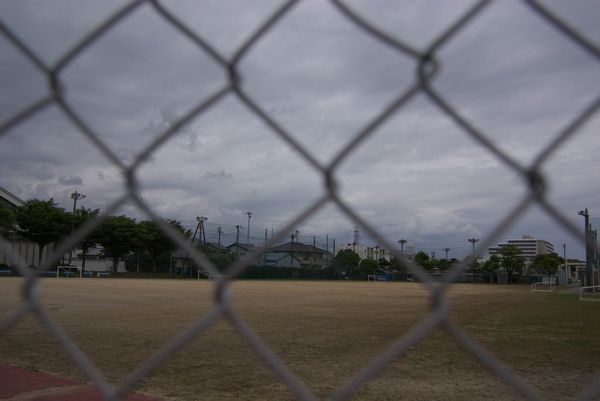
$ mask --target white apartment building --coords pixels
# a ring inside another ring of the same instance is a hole
[[[499,243],[497,247],[492,247],[488,248],[489,255],[498,254],[500,249],[501,248],[507,246],[515,246],[522,250],[522,256],[524,256],[529,262],[539,254],[546,254],[555,253],[553,245],[547,241],[534,238],[529,235],[523,235],[521,239],[508,239],[506,243]]]

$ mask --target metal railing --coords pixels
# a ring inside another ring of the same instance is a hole
[[[413,61],[417,73],[411,85],[397,96],[383,111],[358,131],[349,143],[326,163],[322,163],[264,110],[241,85],[240,63],[253,49],[256,43],[285,15],[293,12],[296,1],[287,1],[262,23],[228,59],[210,43],[170,12],[166,5],[156,0],[138,0],[130,2],[82,38],[53,65],[49,65],[1,21],[0,35],[6,40],[46,77],[50,89],[48,93],[12,115],[0,124],[0,143],[9,131],[51,106],[58,108],[114,167],[122,171],[126,186],[123,195],[103,210],[103,216],[108,216],[127,202],[133,202],[141,211],[155,220],[174,242],[187,252],[206,273],[220,279],[214,281],[214,306],[210,312],[181,332],[152,357],[139,367],[115,389],[110,386],[102,374],[44,309],[41,305],[41,283],[22,263],[18,266],[25,279],[23,304],[0,322],[0,334],[28,315],[34,315],[55,338],[88,378],[92,380],[107,400],[117,400],[174,353],[211,326],[217,320],[224,319],[243,336],[258,355],[301,400],[315,400],[316,396],[265,344],[230,307],[232,295],[229,284],[247,268],[242,262],[235,264],[227,277],[219,277],[217,269],[201,254],[184,241],[152,211],[139,195],[136,174],[142,163],[146,160],[181,128],[226,96],[233,96],[252,113],[266,124],[272,132],[296,151],[300,156],[323,179],[324,194],[287,224],[281,233],[292,232],[297,225],[327,205],[333,205],[389,250],[395,247],[355,211],[338,191],[337,176],[340,164],[387,121],[418,95],[427,99],[497,160],[529,183],[524,197],[479,245],[478,249],[485,249],[532,206],[536,205],[559,226],[583,241],[583,234],[546,198],[548,177],[541,171],[551,155],[563,146],[589,120],[599,112],[600,96],[596,98],[555,135],[531,163],[524,165],[496,145],[436,89],[432,81],[441,69],[441,53],[450,40],[472,23],[491,1],[479,1],[458,18],[425,49],[417,49],[386,33],[341,1],[331,1],[335,8],[359,30]],[[123,23],[141,7],[150,7],[160,17],[223,69],[228,77],[224,85],[205,98],[201,99],[183,116],[143,149],[129,166],[124,163],[66,100],[61,79],[65,68],[76,61],[83,52],[119,23]],[[405,353],[432,331],[442,330],[468,352],[526,399],[542,400],[538,391],[449,320],[448,287],[468,266],[458,266],[436,283],[426,273],[404,260],[429,292],[432,306],[428,316],[365,366],[362,370],[334,392],[332,400],[348,399],[388,364]],[[600,47],[539,2],[531,0],[522,2],[530,7],[545,24],[555,29],[598,61],[600,57]],[[600,379],[592,382],[577,398],[586,401],[600,396]],[[76,229],[75,237],[76,242],[89,234],[102,222],[101,218]],[[69,250],[69,242],[55,246],[51,260]],[[263,250],[258,250],[254,256],[259,257]],[[281,238],[274,238],[267,245]]]

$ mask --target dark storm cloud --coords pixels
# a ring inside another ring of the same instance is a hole
[[[422,93],[383,123],[362,145],[352,151],[334,173],[344,200],[394,244],[399,237],[414,239],[418,248],[449,247],[468,254],[467,236],[485,237],[528,192],[527,184],[515,172],[482,147]],[[320,163],[327,164],[366,125],[417,80],[418,61],[373,38],[344,17],[329,2],[307,1],[300,2],[245,54],[239,65],[242,89]],[[520,2],[495,2],[436,53],[441,69],[431,85],[503,151],[526,166],[597,95],[600,70],[596,61]],[[136,170],[143,197],[161,216],[186,220],[203,214],[216,224],[242,224],[247,211],[253,212],[252,225],[256,228],[282,227],[324,194],[323,178],[302,156],[231,93],[185,125]],[[66,90],[67,102],[117,158],[129,163],[150,143],[194,107],[227,84],[227,71],[144,4],[77,56],[58,77]],[[104,207],[123,193],[124,179],[114,165],[53,105],[0,137],[1,185],[23,199],[52,197],[68,205],[66,186],[85,185],[87,206]],[[3,20],[46,62],[51,64],[122,3],[118,2],[47,2],[7,1],[0,3]],[[278,6],[274,2],[183,1],[164,5],[227,59]],[[597,118],[550,158],[544,168],[550,185],[549,200],[579,224],[574,210],[592,206],[599,194],[589,183],[598,181]],[[352,7],[388,33],[422,52],[470,6],[472,2],[351,2]],[[46,79],[15,48],[0,38],[0,117],[2,121],[48,92]],[[305,235],[351,236],[355,222],[329,206],[298,228]],[[549,6],[595,41],[600,39],[597,2],[579,2],[576,7],[552,1]],[[561,229],[537,209],[518,221],[506,235],[530,234],[528,229],[547,235],[556,244],[567,241]],[[139,216],[130,204],[124,212]]]
[[[84,183],[83,179],[79,176],[75,176],[63,177],[62,176],[58,178],[58,183],[64,186],[76,186],[74,185],[82,186]]]

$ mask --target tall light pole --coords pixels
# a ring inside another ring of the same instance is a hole
[[[406,241],[408,240],[402,239],[398,241],[400,243],[401,247],[401,254],[402,256],[404,252],[403,251],[404,244],[408,242]]]
[[[473,251],[474,262],[476,260],[475,257],[475,245],[479,240],[480,239],[472,238],[467,240],[472,243]]]
[[[598,285],[597,280],[598,269],[597,260],[597,229],[590,233],[592,233],[594,241],[593,242],[592,263],[592,275],[593,281],[594,281],[592,285]]]
[[[69,265],[71,265],[72,261],[72,254],[74,246],[74,237],[73,239],[74,231],[75,220],[76,206],[77,200],[81,200],[85,198],[87,196],[74,191],[76,192],[71,193],[70,198],[73,199],[73,207],[72,220],[71,241],[71,247],[69,255]]]
[[[590,243],[591,243],[589,221],[589,215],[587,207],[586,209],[579,211],[578,214],[584,217],[584,225],[585,223],[584,232],[585,247],[586,263],[586,273],[585,277],[587,282],[583,286],[591,286],[592,280],[591,258],[590,255],[591,248]]]
[[[247,244],[250,244],[249,239],[250,225],[250,221],[252,214],[251,212],[247,212],[248,217],[247,234]]]
[[[448,260],[448,253],[450,250],[450,248],[444,248],[441,250],[445,251],[445,259]]]
[[[468,269],[471,271],[473,271],[473,267],[474,268],[477,261],[475,253],[475,245],[479,240],[480,239],[472,238],[467,240],[472,243],[473,251],[473,261],[470,268]],[[475,277],[473,277],[473,281],[475,281]],[[467,277],[467,283],[468,281],[468,275]]]

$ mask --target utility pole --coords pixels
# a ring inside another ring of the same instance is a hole
[[[239,225],[236,225],[236,259],[239,258],[239,233],[240,229],[243,229],[243,227]]]
[[[297,229],[294,234],[293,232],[291,235],[291,251],[292,257],[291,262],[293,268],[294,260],[294,241],[295,237],[297,240],[299,232]]]
[[[328,239],[328,233],[326,236],[326,267],[329,268],[329,256]]]
[[[206,244],[206,239],[205,235],[204,222],[208,220],[208,218],[203,216],[200,216],[196,218],[198,222],[198,224],[197,228],[201,229],[200,230],[200,234],[199,239],[200,241],[200,238],[203,238],[203,242],[205,246]]]
[[[591,242],[589,220],[589,213],[587,207],[586,209],[579,211],[578,214],[584,217],[584,225],[585,223],[584,232],[585,247],[586,263],[586,270],[585,281],[584,286],[592,286],[592,269],[591,262],[592,264],[591,251]]]
[[[218,229],[218,250],[219,256],[221,253],[221,235],[222,231],[221,230],[221,226],[219,226]]]
[[[450,248],[444,248],[441,250],[445,251],[445,259],[448,260],[448,253],[450,250]]]
[[[265,248],[264,259],[264,263],[266,266],[267,258],[267,249],[268,233],[268,229],[265,229],[264,247]]]
[[[76,191],[75,192],[70,194],[70,198],[73,199],[73,207],[72,220],[71,241],[71,246],[69,254],[69,265],[71,265],[72,261],[72,256],[74,245],[74,237],[73,239],[74,232],[75,220],[76,206],[77,200],[81,200],[85,198],[87,196],[81,194]]]
[[[248,215],[247,235],[247,244],[250,244],[249,240],[250,226],[250,221],[252,214],[251,212],[247,212],[246,214]]]

